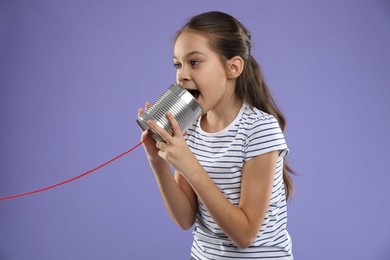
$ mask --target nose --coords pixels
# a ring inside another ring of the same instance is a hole
[[[176,76],[177,84],[182,85],[182,86],[187,82],[191,80],[191,77],[189,72],[188,69],[184,66],[177,70]]]

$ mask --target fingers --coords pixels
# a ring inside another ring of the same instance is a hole
[[[146,101],[148,102],[145,102],[145,108],[144,109],[142,108],[138,108],[138,116],[140,116],[144,111],[145,110],[149,108],[150,106],[150,102]]]
[[[151,128],[166,142],[170,141],[170,137],[171,139],[172,137],[166,130],[159,126],[156,122],[152,120],[148,120],[147,123],[149,126]]]
[[[160,150],[164,150],[166,143],[159,141],[156,142],[156,147]]]
[[[147,123],[153,130],[157,132],[157,134],[161,136],[164,140],[166,142],[172,141],[171,140],[172,137],[183,136],[182,135],[181,127],[174,116],[171,112],[167,112],[166,116],[171,126],[173,133],[173,135],[171,136],[166,130],[161,127],[155,122],[153,120],[149,120]]]
[[[182,135],[182,131],[181,128],[173,114],[171,112],[167,112],[166,117],[167,115],[168,120],[171,125],[173,131],[173,135],[175,136]]]
[[[143,140],[148,137],[151,133],[150,129],[143,130],[141,129],[142,130],[141,139],[142,140]],[[145,102],[145,106],[144,110],[143,108],[138,108],[138,118],[144,111],[145,110],[150,107],[150,102]]]
[[[156,147],[158,150],[158,154],[162,159],[166,160],[167,158],[166,159],[167,154],[166,149],[167,144],[165,142],[157,141],[156,143]]]
[[[142,131],[141,138],[141,140],[143,140],[147,138],[152,134],[150,130],[151,129],[147,129],[144,131]]]
[[[142,114],[144,110],[142,108],[138,108],[138,114],[137,112],[138,117]]]

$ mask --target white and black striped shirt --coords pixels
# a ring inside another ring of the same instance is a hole
[[[273,151],[280,151],[275,172],[273,189],[269,207],[261,228],[254,243],[246,249],[241,249],[235,246],[214,221],[203,204],[198,200],[198,211],[193,233],[194,237],[191,253],[192,258],[198,259],[292,259],[291,240],[286,228],[287,220],[286,201],[283,177],[283,158],[289,152],[283,134],[277,121],[274,117],[244,103],[235,120],[225,129],[216,133],[207,133],[200,128],[199,120],[187,131],[186,140],[191,150],[218,187],[230,202],[234,205],[238,205],[240,200],[242,169],[245,162],[256,156]]]

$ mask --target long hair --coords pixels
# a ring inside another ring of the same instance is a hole
[[[260,68],[258,64],[251,54],[251,36],[248,30],[236,19],[230,15],[222,12],[213,11],[200,14],[191,18],[176,35],[176,40],[183,31],[192,31],[206,34],[209,38],[211,48],[219,54],[223,61],[228,60],[236,56],[240,56],[244,61],[244,66],[243,71],[237,79],[235,89],[237,96],[248,103],[248,104],[274,116],[277,120],[282,130],[285,131],[286,121],[283,115],[273,99],[267,86]],[[293,172],[285,160],[284,165],[283,177],[286,193],[286,198],[289,199],[292,193],[293,186],[291,176]]]

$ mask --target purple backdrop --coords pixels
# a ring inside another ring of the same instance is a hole
[[[262,65],[269,86],[288,119],[287,138],[291,151],[289,161],[300,176],[294,177],[296,193],[289,206],[289,230],[293,239],[293,248],[296,259],[312,260],[347,259],[390,260],[389,160],[390,106],[390,5],[388,0],[300,1],[186,1],[180,0],[156,1],[18,0],[0,0],[0,197],[40,188],[73,177],[110,159],[139,142],[139,129],[135,122],[137,108],[147,100],[154,101],[175,79],[172,63],[172,39],[175,32],[190,16],[204,11],[219,10],[231,13],[244,23],[253,33],[254,55]],[[0,202],[0,260],[171,259],[187,259],[192,241],[191,232],[181,230],[172,223],[164,207],[142,149],[137,150],[95,173],[65,186],[29,197]]]

